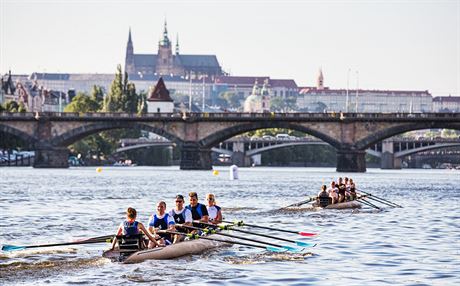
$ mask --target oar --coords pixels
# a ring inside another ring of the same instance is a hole
[[[200,230],[204,232],[204,233],[215,234],[234,238],[238,239],[245,240],[257,243],[269,245],[280,248],[284,248],[292,252],[300,252],[304,249],[300,249],[295,247],[276,244],[245,237],[230,234],[216,231],[216,229],[202,228],[180,224],[179,225],[179,226],[191,229]]]
[[[371,203],[367,201],[362,197],[358,198],[357,197],[356,201],[360,202],[377,209],[379,210],[382,208],[380,208],[374,204]]]
[[[358,194],[366,197],[367,199],[375,201],[379,203],[381,203],[388,206],[392,207],[396,207],[396,206],[382,201],[372,197],[368,195],[360,194],[362,193],[356,193]]]
[[[223,221],[221,222],[230,223],[239,226],[245,226],[259,228],[264,229],[277,231],[282,232],[298,234],[302,236],[313,236],[318,235],[315,233],[311,233],[299,231],[290,230],[275,228],[257,225],[255,224],[247,224],[242,221],[237,221],[233,222],[227,221]]]
[[[224,230],[230,230],[253,235],[270,238],[272,239],[284,241],[288,242],[293,243],[301,247],[312,247],[316,246],[316,244],[307,242],[299,241],[292,240],[280,237],[273,236],[265,234],[258,233],[240,229],[230,227],[232,226],[230,225],[224,225],[220,224],[216,226],[216,225],[211,224],[207,223],[203,223],[211,227],[217,227]]]
[[[403,207],[397,204],[382,198],[369,193],[365,192],[361,190],[358,191],[362,193],[363,193],[369,196],[370,198],[371,196],[375,199],[378,199],[384,202],[394,205],[396,207],[403,208]]]
[[[166,233],[182,235],[186,236],[192,239],[202,239],[220,242],[232,244],[235,244],[247,246],[264,249],[271,252],[286,252],[287,250],[283,248],[279,248],[270,246],[264,246],[252,244],[241,242],[225,240],[218,239],[204,236],[200,236],[197,234],[186,233],[174,231],[165,230],[161,230],[157,232],[160,233]]]
[[[107,236],[91,238],[81,241],[77,241],[62,243],[47,244],[35,245],[23,246],[7,245],[3,245],[2,247],[2,251],[9,251],[22,250],[32,248],[51,247],[58,246],[77,245],[82,244],[86,244],[101,243],[106,242],[106,239],[104,240],[100,239],[106,237],[112,238],[115,235],[110,235],[112,236]]]
[[[317,199],[317,197],[310,197],[309,199],[296,203],[286,206],[280,209],[283,209],[291,207],[297,207],[310,202]]]

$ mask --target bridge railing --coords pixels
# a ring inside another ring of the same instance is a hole
[[[261,113],[239,113],[235,112],[213,113],[148,113],[144,114],[117,112],[92,112],[86,113],[68,112],[0,112],[0,118],[15,118],[62,117],[67,118],[80,117],[103,118],[171,118],[194,119],[273,119],[280,119],[284,118],[289,119],[340,119],[344,120],[348,118],[351,119],[411,119],[460,119],[460,113],[341,113],[337,112],[325,113],[277,113],[273,112]]]

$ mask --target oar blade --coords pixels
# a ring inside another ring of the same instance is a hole
[[[11,251],[22,250],[26,248],[26,247],[21,246],[7,245],[3,245],[1,250],[4,251]]]
[[[288,246],[284,246],[282,247],[291,252],[292,252],[296,253],[301,252],[305,249],[301,248],[300,248]]]
[[[302,236],[308,236],[306,237],[315,236],[318,234],[314,233],[302,232],[297,233]]]
[[[295,241],[296,245],[297,245],[301,247],[312,247],[316,246],[316,243],[312,243],[299,241]]]
[[[271,252],[275,252],[279,253],[286,252],[287,250],[287,249],[275,247],[269,246],[267,246],[266,249],[267,250]]]

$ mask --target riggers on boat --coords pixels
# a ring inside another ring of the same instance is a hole
[[[317,203],[313,204],[313,207],[316,209],[353,209],[360,208],[363,206],[358,201],[354,200],[355,201],[351,201],[333,204],[327,205],[326,207],[322,207],[316,204]]]
[[[150,249],[138,250],[130,246],[125,248],[127,244],[139,246],[135,240],[129,241],[124,241],[123,246],[123,251],[115,250],[108,250],[103,253],[103,257],[109,258],[118,261],[125,263],[136,263],[151,259],[156,260],[163,260],[177,258],[183,256],[202,253],[209,250],[229,244],[222,242],[202,239],[198,239],[188,240],[167,246],[163,247],[158,247]],[[214,235],[209,235],[209,238],[216,236]],[[116,237],[119,239],[125,239],[121,237]],[[132,248],[132,251],[128,250]]]

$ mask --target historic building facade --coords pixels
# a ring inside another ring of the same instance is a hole
[[[306,112],[404,112],[406,113],[433,112],[433,96],[427,91],[391,90],[342,89],[334,89],[324,86],[324,76],[320,69],[317,81],[317,86],[311,87],[299,87],[299,95],[297,99],[297,104],[300,110]]]
[[[178,76],[186,78],[199,79],[206,77],[213,78],[224,74],[220,65],[215,55],[182,55],[179,51],[179,43],[177,38],[174,54],[172,48],[172,43],[168,36],[167,25],[165,21],[163,35],[158,45],[158,50],[157,54],[135,54],[132,38],[131,29],[129,32],[125,61],[125,70],[128,74],[131,80],[149,78],[155,76]]]

